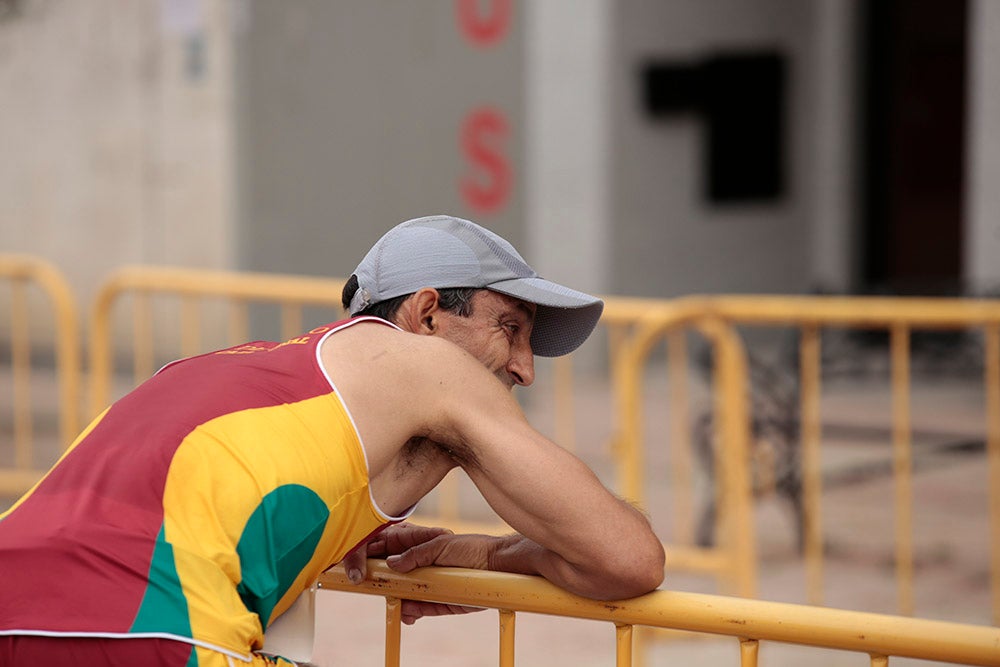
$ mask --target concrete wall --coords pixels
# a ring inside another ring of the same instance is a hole
[[[165,11],[166,3],[125,0],[94,0],[83,3],[30,2],[0,25],[0,173],[0,251],[38,254],[50,260],[66,273],[82,305],[88,305],[107,272],[125,263],[156,263],[223,268],[231,266],[231,163],[229,1],[205,0],[178,11]]]
[[[106,273],[121,264],[143,262],[345,275],[382,230],[407,217],[444,210],[473,217],[509,236],[546,275],[598,292],[658,296],[724,291],[804,291],[815,285],[849,289],[855,256],[851,137],[852,73],[856,56],[853,1],[719,0],[556,0],[512,3],[503,39],[484,45],[470,41],[454,0],[411,3],[235,0],[94,0],[84,3],[26,2],[22,13],[0,24],[0,250],[41,254],[62,267],[85,305]],[[719,50],[777,48],[789,57],[785,195],[780,201],[749,206],[720,206],[707,203],[700,192],[702,125],[694,116],[652,121],[640,108],[638,67],[646,58],[696,59]],[[973,290],[994,289],[999,282],[998,155],[996,40],[1000,30],[996,2],[974,0],[970,6],[970,99],[966,271]],[[498,182],[483,157],[499,159],[509,170],[502,206],[479,212],[461,195],[464,181],[488,190]],[[479,135],[478,162],[461,131],[470,114],[485,106],[502,112],[508,129]],[[504,1],[468,3],[486,26]]]
[[[290,2],[251,1],[249,20],[239,40],[239,261],[242,268],[347,277],[370,246],[386,229],[408,218],[447,212],[483,222],[519,245],[525,235],[522,209],[523,81],[522,13],[517,3],[504,15],[505,2],[469,3],[440,0],[406,3],[390,0],[357,3],[302,0]],[[481,126],[463,137],[463,129],[483,107],[493,110],[503,121],[504,127]],[[474,13],[463,15],[486,34],[478,44],[470,38],[460,9],[464,6]],[[496,197],[474,207],[463,195],[465,186]],[[502,26],[491,42],[490,26]]]
[[[807,182],[804,168],[809,157],[807,75],[813,69],[810,45],[814,36],[814,4],[790,0],[720,0],[706,4],[697,0],[629,0],[614,5],[614,55],[612,60],[613,144],[610,174],[613,191],[610,217],[615,293],[658,297],[715,292],[802,292],[810,286],[809,263],[810,223],[805,190]],[[669,58],[679,62],[694,61],[719,51],[739,51],[770,47],[787,55],[788,71],[785,139],[786,193],[779,201],[748,205],[712,205],[703,198],[702,123],[694,114],[665,120],[651,120],[641,108],[639,68],[649,58]]]

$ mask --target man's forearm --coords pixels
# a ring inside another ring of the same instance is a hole
[[[638,543],[642,548],[631,545],[624,552],[620,546],[612,551],[586,551],[582,548],[565,557],[520,534],[499,537],[484,535],[458,535],[436,532],[432,539],[410,545],[396,544],[387,549],[377,548],[367,555],[386,555],[388,565],[399,572],[408,572],[415,568],[433,565],[473,568],[541,576],[572,593],[594,599],[623,599],[643,594],[657,587],[663,579],[663,549],[656,537],[645,537]],[[597,554],[583,557],[584,553]],[[620,538],[615,545],[622,545]]]
[[[542,576],[553,583],[575,594],[594,599],[623,599],[637,596],[652,590],[656,585],[638,580],[627,572],[609,572],[598,564],[592,567],[574,563],[554,552],[519,534],[499,538],[489,557],[488,566],[490,570]]]

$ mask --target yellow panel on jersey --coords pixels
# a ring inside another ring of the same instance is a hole
[[[263,639],[263,627],[289,607],[297,596],[325,569],[342,558],[354,546],[389,520],[374,506],[369,493],[366,461],[350,419],[333,393],[289,404],[250,409],[221,416],[198,427],[186,437],[172,459],[163,496],[165,538],[173,547],[176,570],[186,598],[193,636],[232,648],[249,645],[259,649]],[[252,450],[241,444],[249,440],[257,443]],[[240,544],[256,545],[241,553]]]

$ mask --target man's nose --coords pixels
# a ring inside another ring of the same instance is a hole
[[[534,355],[529,342],[525,342],[514,347],[513,353],[508,363],[507,368],[508,373],[513,377],[516,384],[523,386],[529,386],[533,383],[535,378],[534,365]]]

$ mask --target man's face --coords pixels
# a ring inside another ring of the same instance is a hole
[[[534,357],[530,342],[530,338],[536,306],[512,297],[484,289],[476,292],[471,299],[472,315],[465,317],[446,311],[441,313],[439,335],[457,344],[478,359],[510,389],[515,385],[529,386],[534,380]]]

